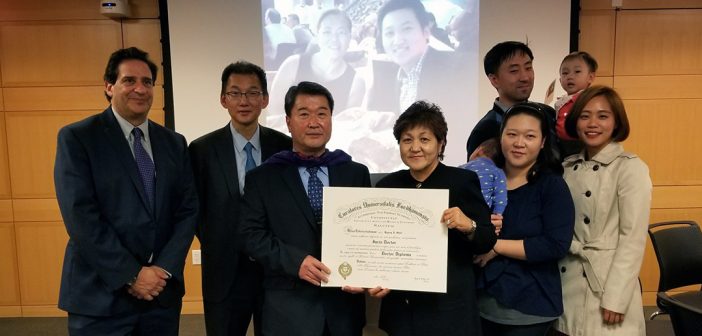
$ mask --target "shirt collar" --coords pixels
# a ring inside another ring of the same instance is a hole
[[[499,97],[495,99],[494,104],[502,110],[502,112],[506,112],[510,107],[507,106],[499,101]]]
[[[112,111],[125,137],[126,138],[130,138],[132,130],[136,127],[140,128],[143,131],[144,138],[148,143],[149,137],[148,119],[143,123],[137,126],[134,126],[120,115],[112,105]]]
[[[427,46],[427,48],[420,58],[415,66],[411,69],[409,73],[407,73],[400,67],[397,77],[398,80],[402,80],[406,78],[409,79],[413,80],[418,77],[421,72],[424,60],[426,55],[429,49]]]
[[[607,165],[614,161],[618,157],[624,153],[624,149],[622,145],[618,142],[613,141],[608,144],[590,160],[598,162]],[[569,157],[563,161],[570,164],[581,161],[585,161],[585,153],[586,149],[577,154]]]
[[[255,150],[261,150],[260,141],[260,128],[257,124],[256,130],[252,136],[251,139],[247,139],[243,136],[236,130],[231,121],[229,124],[232,135],[235,148],[238,152],[242,152],[247,142],[250,142]]]

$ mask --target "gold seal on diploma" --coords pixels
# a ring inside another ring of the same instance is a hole
[[[340,264],[338,268],[339,273],[344,279],[345,280],[352,272],[352,268],[350,264],[346,262],[344,262]]]

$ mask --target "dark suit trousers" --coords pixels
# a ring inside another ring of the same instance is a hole
[[[261,321],[263,298],[263,290],[262,286],[263,278],[262,269],[260,265],[252,261],[246,256],[240,254],[235,282],[226,298],[220,302],[204,302],[206,331],[208,336],[245,336],[252,316],[254,320],[254,331],[257,336],[261,335]]]
[[[91,316],[69,313],[68,316],[68,325],[69,335],[74,336],[92,336],[96,335],[107,336],[152,336],[156,335],[171,336],[177,336],[179,332],[179,321],[182,303],[176,305],[168,308],[162,307],[155,301],[148,302],[144,301],[137,310],[107,317]]]

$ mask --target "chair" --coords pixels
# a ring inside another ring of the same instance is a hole
[[[699,336],[702,332],[702,308],[693,306],[682,302],[662,292],[657,293],[657,299],[665,304],[669,312],[674,334],[677,336]]]
[[[648,230],[660,269],[660,277],[658,291],[657,305],[659,309],[650,316],[651,321],[657,315],[669,313],[669,302],[661,298],[661,293],[667,296],[666,291],[681,287],[702,284],[702,232],[695,221],[671,221],[651,224]],[[702,309],[702,292],[698,291],[685,292],[669,296],[676,301],[697,309]]]

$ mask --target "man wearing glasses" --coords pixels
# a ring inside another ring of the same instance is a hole
[[[229,113],[231,120],[227,125],[195,140],[190,145],[195,180],[201,205],[197,231],[202,251],[202,286],[207,335],[245,335],[253,314],[255,335],[260,335],[263,278],[261,266],[248,256],[237,252],[236,245],[245,174],[279,151],[292,149],[291,138],[277,131],[259,125],[258,120],[262,110],[268,105],[269,99],[265,72],[257,65],[244,61],[239,61],[227,66],[222,73],[220,103]]]

